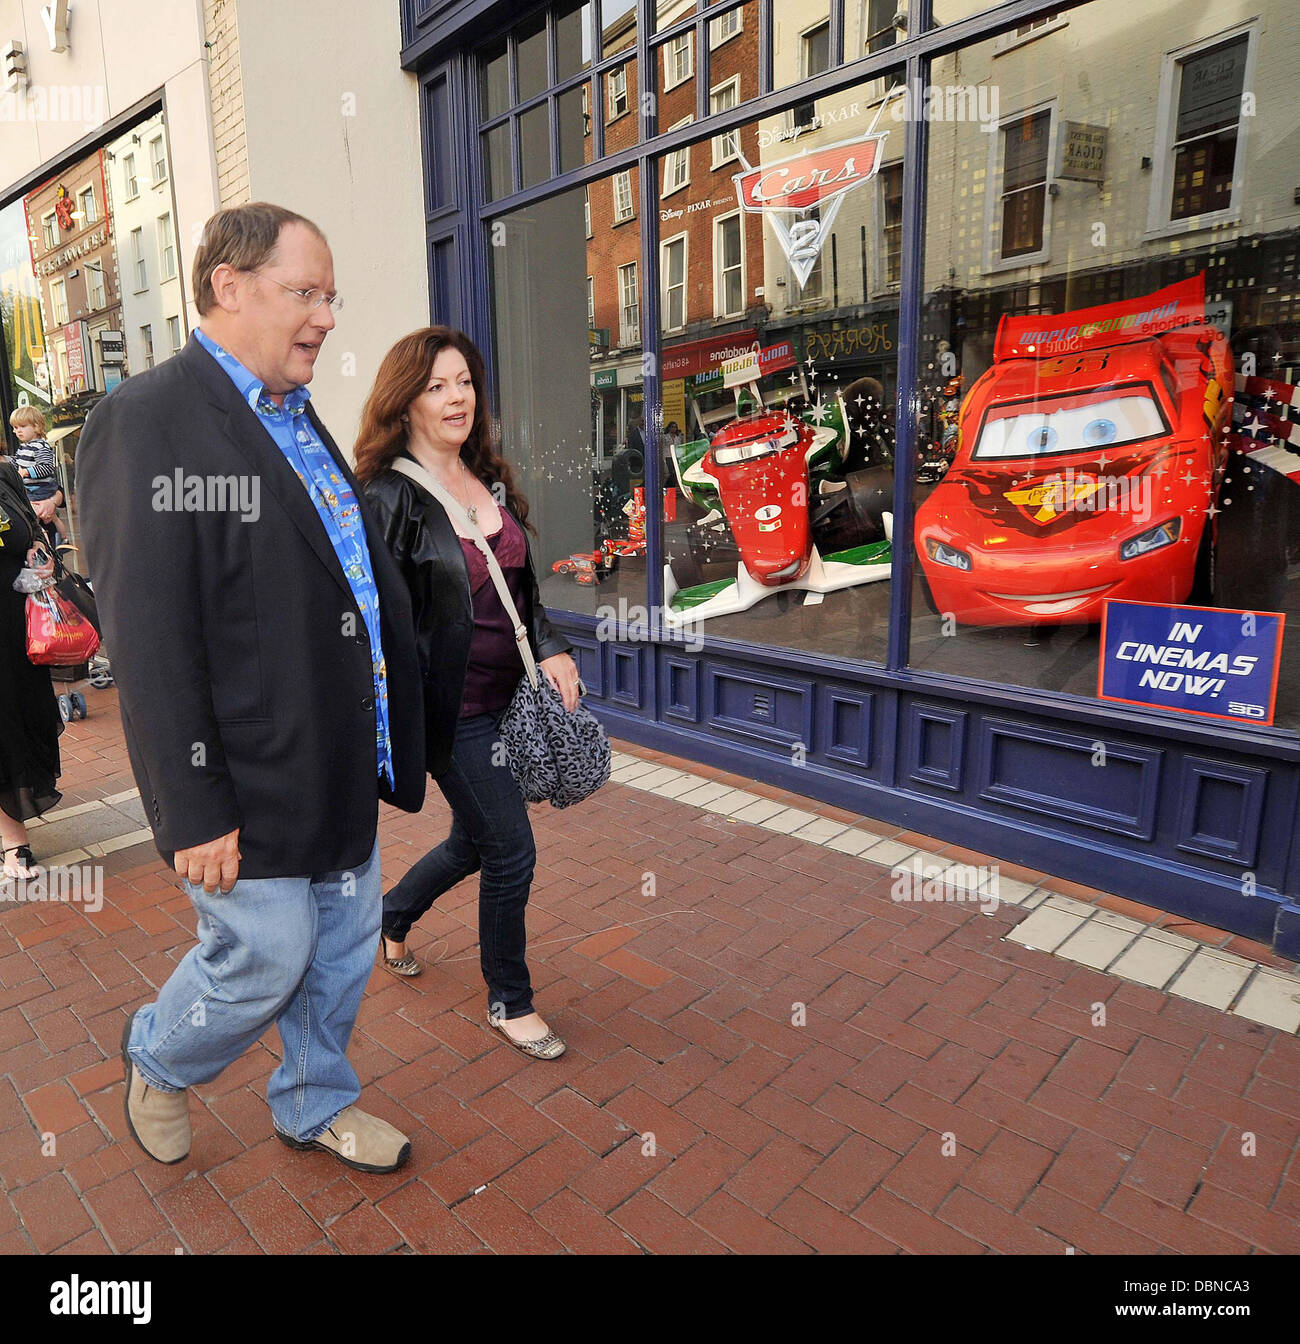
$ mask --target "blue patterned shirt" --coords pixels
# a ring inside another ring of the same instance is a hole
[[[281,407],[272,402],[262,382],[201,329],[195,329],[195,338],[216,359],[279,448],[311,498],[348,581],[369,636],[375,692],[378,773],[394,785],[385,660],[381,643],[379,595],[357,499],[305,412],[310,393],[303,385],[286,394]]]

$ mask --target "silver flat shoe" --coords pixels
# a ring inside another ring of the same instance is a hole
[[[517,1041],[506,1033],[502,1024],[489,1011],[487,1018],[488,1025],[503,1037],[511,1046],[530,1057],[541,1060],[552,1060],[561,1056],[567,1048],[562,1038],[553,1031],[541,1038],[535,1040]]]

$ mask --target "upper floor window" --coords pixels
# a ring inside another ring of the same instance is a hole
[[[1001,127],[1002,165],[1000,196],[1000,257],[1005,259],[1033,257],[1044,252],[1051,110],[1044,110],[1013,118]]]
[[[1196,52],[1177,61],[1172,143],[1172,184],[1169,206],[1170,221],[1227,210],[1233,205],[1249,36],[1244,32],[1230,40]]]
[[[667,91],[691,78],[693,73],[693,33],[687,32],[668,42],[664,52],[664,86]]]
[[[627,85],[627,65],[624,64],[607,76],[608,102],[608,118],[612,120],[627,113],[629,107]]]
[[[153,185],[158,185],[167,178],[167,164],[163,138],[160,134],[150,142],[150,155],[152,178]]]
[[[80,223],[82,227],[86,227],[96,222],[98,218],[98,213],[94,188],[92,184],[81,191],[78,196],[80,212],[82,216]]]
[[[616,174],[613,179],[614,217],[616,223],[632,219],[635,213],[631,183],[630,170],[625,170]]]
[[[139,194],[139,190],[135,156],[134,153],[126,153],[123,159],[123,167],[127,200],[133,199]]]

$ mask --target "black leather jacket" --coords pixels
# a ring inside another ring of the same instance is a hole
[[[459,538],[442,505],[408,477],[389,469],[364,484],[364,493],[411,594],[418,655],[424,686],[427,767],[434,778],[447,770],[459,716],[473,630],[472,600],[466,563]],[[531,648],[538,662],[572,648],[550,623],[540,597],[530,543],[525,585],[525,609],[519,613],[529,631]]]

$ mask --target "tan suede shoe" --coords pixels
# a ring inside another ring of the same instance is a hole
[[[331,1153],[347,1166],[360,1171],[379,1173],[394,1171],[405,1165],[410,1155],[410,1140],[392,1125],[353,1106],[348,1106],[337,1116],[331,1126],[314,1140],[300,1141],[274,1129],[278,1138],[287,1145],[299,1150],[320,1149]]]
[[[125,1070],[125,1114],[130,1133],[140,1147],[152,1158],[161,1163],[171,1165],[181,1162],[189,1155],[191,1144],[191,1128],[188,1105],[188,1091],[164,1092],[150,1086],[136,1068],[127,1050],[134,1017],[133,1013],[128,1019],[122,1040],[122,1054]]]

